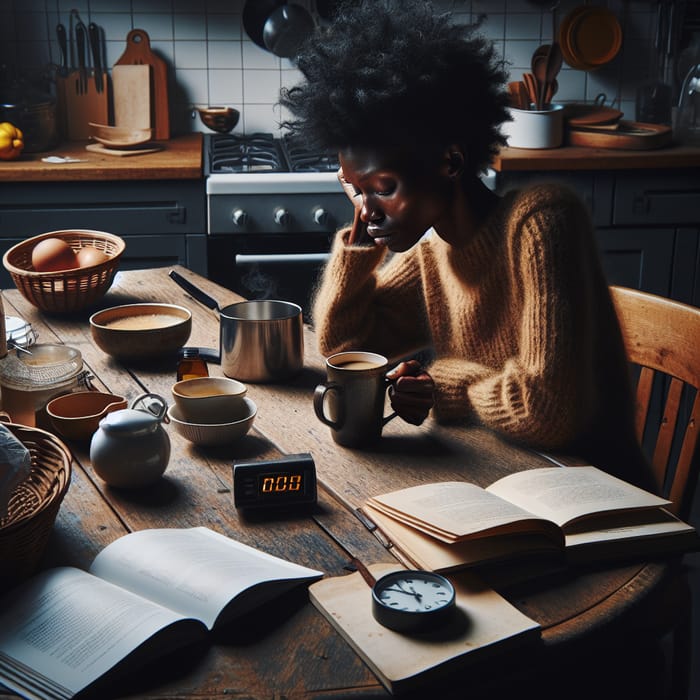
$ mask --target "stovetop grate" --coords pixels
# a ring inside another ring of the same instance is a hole
[[[271,133],[259,132],[246,135],[240,134],[205,134],[205,174],[209,174],[282,172],[289,173],[335,172],[339,166],[336,154],[310,149],[299,140],[286,135],[280,139],[274,137]]]

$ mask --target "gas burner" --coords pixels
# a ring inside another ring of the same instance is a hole
[[[286,172],[286,166],[282,152],[277,142],[271,134],[263,133],[255,133],[248,135],[218,135],[209,139],[209,168],[211,173],[225,173],[274,172]]]
[[[284,150],[291,172],[336,172],[339,167],[338,159],[336,153],[322,151],[309,148],[297,138],[286,135],[282,137]]]

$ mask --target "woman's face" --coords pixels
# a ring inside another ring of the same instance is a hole
[[[368,149],[349,149],[340,152],[339,158],[344,180],[352,189],[356,198],[361,198],[361,220],[367,224],[368,233],[377,245],[385,245],[394,252],[406,251],[414,245],[431,226],[435,226],[445,214],[452,197],[453,179],[442,172],[441,163],[434,161],[432,165],[420,165],[413,159]]]

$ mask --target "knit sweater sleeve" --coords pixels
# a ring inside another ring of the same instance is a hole
[[[420,278],[411,251],[395,256],[387,262],[387,249],[377,246],[347,246],[346,241],[349,229],[344,229],[336,235],[329,259],[314,298],[312,315],[321,354],[327,355],[350,349],[362,349],[376,351],[391,357],[429,342],[427,327],[424,317]]]
[[[430,369],[437,386],[435,413],[438,419],[470,418],[520,441],[545,447],[559,447],[568,443],[589,423],[595,385],[591,372],[591,352],[587,339],[591,324],[588,270],[593,253],[588,242],[592,236],[588,217],[582,205],[572,195],[559,202],[551,199],[532,206],[532,202],[514,209],[508,232],[508,247],[511,289],[503,292],[522,302],[511,306],[520,309],[519,319],[514,313],[502,329],[502,336],[515,350],[511,356],[496,364],[455,357],[439,358]]]

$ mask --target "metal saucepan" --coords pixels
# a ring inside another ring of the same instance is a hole
[[[172,269],[169,274],[174,281],[199,301],[209,308],[218,311],[220,322],[220,349],[222,370],[227,377],[246,382],[259,383],[283,381],[296,375],[303,368],[303,324],[301,307],[294,303],[278,300],[254,300],[235,303],[221,308],[215,300]]]

